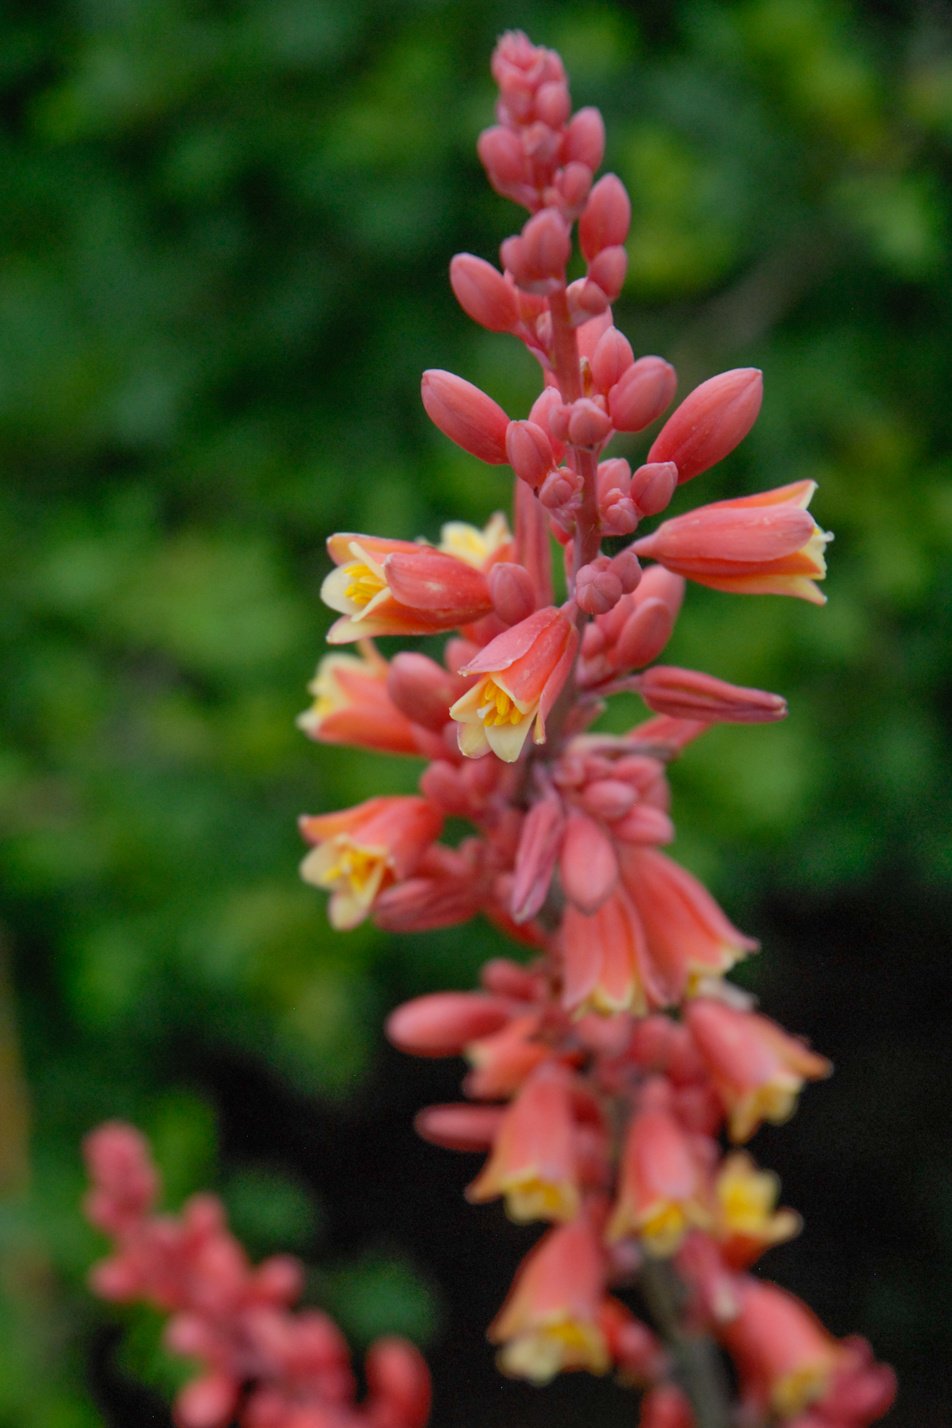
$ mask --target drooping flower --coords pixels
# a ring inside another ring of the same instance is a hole
[[[503,1371],[542,1385],[560,1372],[583,1368],[600,1375],[609,1369],[609,1354],[600,1319],[605,1293],[605,1258],[594,1229],[584,1217],[550,1231],[522,1262],[507,1300],[487,1333],[492,1343],[503,1345],[498,1360]]]
[[[478,758],[491,751],[507,763],[516,761],[531,730],[536,744],[545,742],[545,720],[563,686],[574,658],[579,636],[566,611],[547,606],[496,637],[460,669],[460,674],[481,676],[472,688],[452,705],[448,714],[461,725],[458,734],[459,746],[464,755]]]
[[[442,814],[426,799],[413,796],[382,796],[333,814],[303,817],[299,826],[305,839],[315,845],[301,864],[301,874],[305,881],[330,892],[329,917],[334,928],[350,929],[365,919],[382,887],[410,875],[442,827]]]
[[[672,1114],[662,1107],[647,1106],[633,1117],[626,1137],[621,1166],[621,1180],[617,1200],[607,1228],[608,1239],[616,1240],[628,1235],[636,1235],[650,1255],[659,1257],[668,1256],[676,1250],[689,1229],[709,1227],[712,1218],[705,1172],[687,1134]]]
[[[577,1215],[580,1203],[575,1132],[570,1074],[561,1066],[551,1062],[540,1065],[525,1082],[505,1114],[497,1132],[490,1157],[477,1179],[468,1187],[467,1198],[478,1202],[504,1196],[508,1213],[516,1222],[542,1219],[560,1222],[570,1221]]]
[[[738,1287],[740,1311],[722,1330],[723,1341],[738,1366],[745,1396],[758,1411],[773,1413],[785,1421],[822,1397],[830,1384],[843,1349],[801,1300],[774,1284],[747,1278]]]
[[[323,657],[307,690],[314,696],[313,706],[298,717],[297,725],[311,737],[326,743],[348,745],[392,753],[415,754],[422,751],[412,722],[395,705],[388,692],[389,665],[369,641],[361,644],[358,655],[335,653]]]
[[[821,1079],[831,1074],[831,1063],[766,1017],[708,998],[698,998],[687,1006],[684,1016],[698,1051],[707,1068],[727,1114],[730,1134],[735,1141],[745,1142],[763,1121],[781,1124],[793,1114],[799,1092],[807,1080]]]
[[[733,593],[788,595],[822,605],[826,599],[815,583],[826,575],[824,547],[832,537],[821,530],[806,509],[815,491],[816,482],[802,481],[751,496],[713,503],[663,523],[654,533],[635,542],[632,548],[640,557],[647,556],[674,572],[709,587]]]
[[[793,1209],[775,1209],[779,1192],[779,1178],[771,1172],[759,1169],[747,1152],[731,1152],[720,1165],[714,1184],[715,1221],[714,1234],[720,1243],[722,1256],[736,1270],[748,1266],[770,1247],[790,1239],[799,1233],[803,1221]]]

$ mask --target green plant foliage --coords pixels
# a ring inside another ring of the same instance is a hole
[[[790,696],[788,726],[715,732],[674,772],[679,856],[712,881],[734,915],[764,930],[769,889],[804,905],[844,893],[874,901],[887,874],[921,914],[950,896],[947,700],[952,619],[952,407],[949,403],[952,45],[942,8],[836,0],[680,0],[672,6],[480,0],[55,0],[6,13],[0,71],[9,122],[0,137],[6,240],[0,276],[0,645],[3,649],[0,872],[7,893],[0,936],[13,968],[15,1042],[0,1105],[29,1107],[29,1135],[13,1115],[0,1120],[0,1239],[14,1250],[0,1314],[0,1423],[87,1428],[98,1422],[82,1367],[100,1319],[82,1284],[98,1240],[80,1221],[79,1138],[98,1120],[122,1114],[154,1134],[174,1205],[198,1187],[222,1185],[255,1249],[314,1251],[314,1195],[232,1136],[221,1181],[214,1152],[219,1064],[251,1064],[303,1108],[347,1104],[374,1062],[389,1001],[434,983],[466,985],[496,935],[483,927],[427,940],[331,933],[315,892],[296,883],[296,816],[415,784],[411,765],[314,747],[293,728],[328,623],[318,600],[325,534],[338,527],[414,537],[453,515],[480,521],[507,498],[505,478],[452,450],[421,414],[417,379],[425,365],[459,370],[522,416],[534,384],[522,357],[460,316],[444,277],[458,247],[491,256],[516,215],[483,185],[472,143],[492,108],[486,62],[497,31],[516,24],[567,55],[577,103],[601,104],[609,122],[608,162],[633,189],[632,269],[617,319],[639,350],[675,359],[684,391],[716,369],[757,364],[767,374],[764,415],[743,447],[707,482],[702,500],[813,477],[818,520],[836,531],[825,612],[693,589],[670,659]],[[399,1248],[335,1268],[325,1299],[360,1339],[392,1328],[427,1338],[440,1320],[432,1292]],[[876,1299],[887,1327],[915,1314],[888,1265]],[[948,1331],[932,1326],[934,1353],[949,1357]]]

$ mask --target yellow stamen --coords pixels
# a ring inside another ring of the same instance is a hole
[[[478,715],[484,725],[491,726],[503,724],[517,725],[526,717],[509,694],[491,678],[485,681],[482,692],[484,702],[478,709]]]
[[[326,869],[321,878],[321,885],[330,888],[345,884],[357,895],[364,889],[373,877],[381,861],[380,851],[371,850],[349,843],[339,842],[336,849],[338,861]]]
[[[385,581],[363,562],[355,561],[345,566],[344,570],[349,582],[345,588],[345,597],[361,608],[368,604],[387,587]]]

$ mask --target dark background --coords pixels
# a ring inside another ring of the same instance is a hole
[[[949,266],[952,43],[946,6],[802,0],[653,4],[397,0],[23,0],[2,9],[2,265],[0,269],[0,640],[4,644],[0,962],[1,1424],[64,1428],[168,1422],[163,1403],[182,1376],[157,1347],[157,1321],[92,1303],[82,1278],[102,1244],[79,1218],[81,1134],[106,1116],[129,1116],[153,1136],[174,1204],[200,1186],[218,1190],[254,1255],[290,1248],[314,1265],[311,1298],[334,1311],[355,1343],[398,1329],[427,1347],[437,1377],[437,1428],[631,1423],[630,1396],[578,1375],[541,1392],[497,1378],[482,1333],[533,1233],[460,1199],[476,1164],[417,1143],[409,1127],[416,1107],[455,1095],[459,1067],[414,1064],[383,1046],[382,1017],[402,997],[470,983],[500,939],[484,926],[413,939],[329,932],[319,896],[297,882],[295,816],[414,786],[412,766],[310,745],[293,727],[328,624],[318,598],[327,532],[342,527],[413,537],[454,516],[481,522],[508,498],[504,477],[451,448],[425,421],[417,392],[422,367],[458,370],[523,416],[538,382],[521,348],[475,329],[454,305],[445,274],[461,248],[490,257],[521,218],[482,182],[473,143],[491,117],[490,52],[497,32],[515,24],[565,55],[576,104],[600,104],[609,129],[607,162],[631,187],[630,281],[615,316],[639,353],[658,351],[677,362],[683,390],[730,365],[765,369],[764,415],[737,455],[695,485],[678,506],[814,477],[818,520],[835,531],[827,609],[692,590],[670,658],[788,695],[791,719],[777,728],[719,730],[691,749],[674,773],[677,852],[766,950],[743,974],[769,1011],[834,1058],[838,1069],[786,1128],[761,1131],[754,1147],[807,1218],[804,1237],[768,1256],[764,1270],[806,1296],[838,1334],[861,1330],[903,1374],[895,1428],[949,1423],[952,1275],[949,928],[952,921],[948,726],[952,509]]]

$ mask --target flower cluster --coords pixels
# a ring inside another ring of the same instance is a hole
[[[179,1218],[154,1213],[160,1186],[144,1137],[130,1126],[115,1122],[101,1126],[86,1139],[85,1150],[92,1186],[86,1201],[87,1218],[114,1240],[114,1250],[91,1272],[94,1291],[107,1300],[146,1303],[170,1316],[165,1338],[171,1352],[199,1361],[199,1374],[177,1396],[174,1419],[179,1428],[222,1428],[235,1422],[243,1428],[424,1428],[429,1412],[430,1389],[427,1369],[416,1349],[402,1339],[381,1339],[370,1348],[365,1363],[366,1398],[357,1404],[349,1351],[340,1331],[328,1316],[315,1310],[291,1311],[301,1292],[302,1268],[291,1256],[275,1256],[253,1267],[227,1226],[221,1204],[213,1195],[194,1195]]]
[[[530,950],[529,962],[491,961],[476,992],[427,995],[396,1010],[388,1024],[392,1041],[411,1054],[467,1058],[466,1103],[424,1110],[418,1128],[433,1143],[488,1156],[467,1194],[475,1202],[500,1198],[512,1219],[548,1223],[489,1331],[505,1371],[542,1383],[563,1370],[613,1371],[643,1388],[642,1428],[681,1428],[729,1420],[719,1356],[732,1360],[744,1422],[802,1428],[862,1428],[886,1411],[894,1392],[891,1370],[875,1365],[863,1340],[835,1340],[796,1298],[750,1271],[763,1251],[798,1232],[798,1216],[776,1206],[778,1183],[740,1148],[763,1123],[788,1119],[805,1083],[828,1075],[829,1063],[764,1015],[724,975],[758,946],[662,848],[673,839],[666,766],[714,722],[767,722],[785,717],[782,697],[660,662],[690,581],[735,594],[780,594],[820,604],[826,536],[806,510],[815,488],[809,480],[701,507],[642,529],[666,510],[679,488],[725,458],[750,431],[762,403],[759,371],[727,371],[701,384],[674,409],[637,463],[603,453],[615,434],[642,433],[673,401],[677,376],[662,357],[636,354],[611,318],[624,279],[631,204],[617,176],[596,177],[605,145],[597,110],[573,112],[560,57],[509,32],[493,53],[498,123],[479,138],[479,154],[493,188],[529,211],[528,221],[501,245],[501,268],[469,253],[452,259],[450,281],[462,309],[485,329],[517,338],[540,363],[543,389],[526,417],[512,419],[488,394],[448,371],[425,373],[422,403],[438,429],[476,459],[514,471],[514,521],[495,513],[484,530],[452,522],[435,544],[354,533],[333,535],[323,598],[338,614],[329,641],[356,649],[322,659],[301,725],[314,739],[424,758],[418,793],[303,819],[305,880],[329,892],[332,923],[350,928],[369,915],[383,929],[406,931],[453,925],[482,913]],[[636,691],[648,712],[624,737],[592,729],[608,695]],[[441,661],[414,650],[383,658],[376,636],[448,634]],[[439,841],[445,818],[467,820],[472,834],[454,845]],[[631,1290],[639,1315],[617,1295]],[[707,1357],[684,1349],[704,1340]]]

